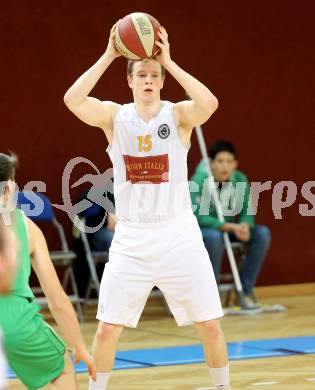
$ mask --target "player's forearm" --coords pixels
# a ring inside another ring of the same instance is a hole
[[[207,111],[208,110],[215,111],[218,105],[218,100],[211,92],[208,88],[194,77],[188,73],[178,66],[175,62],[171,60],[168,64],[164,64],[166,69],[178,82],[184,89],[192,100],[201,108]]]
[[[75,348],[77,350],[81,350],[85,348],[85,344],[83,340],[79,324],[74,310],[71,303],[66,295],[62,299],[58,299],[58,303],[47,302],[49,303],[49,308],[54,318],[62,332],[68,344]]]
[[[235,223],[229,223],[227,222],[222,225],[221,224],[220,230],[223,232],[235,232],[236,229],[237,231],[238,225]]]
[[[70,108],[79,105],[84,102],[84,100],[89,94],[96,84],[100,78],[115,58],[105,52],[99,60],[89,69],[82,75],[79,78],[69,89],[66,93],[64,97],[64,101],[66,105]]]

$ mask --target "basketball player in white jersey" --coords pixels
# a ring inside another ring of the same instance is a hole
[[[204,123],[218,107],[217,100],[207,87],[183,70],[171,59],[167,34],[164,28],[160,28],[158,45],[161,52],[153,59],[138,61],[129,61],[127,79],[133,94],[134,103],[122,105],[109,101],[101,101],[88,95],[99,79],[119,54],[114,46],[115,24],[111,31],[107,49],[100,59],[74,83],[65,95],[64,100],[69,109],[84,122],[92,126],[100,127],[104,132],[109,144],[107,151],[112,161],[114,170],[114,193],[118,221],[110,251],[110,257],[102,278],[97,317],[99,323],[93,345],[93,354],[97,369],[97,381],[90,380],[89,390],[105,389],[113,367],[117,342],[124,326],[136,327],[147,298],[152,288],[156,286],[162,291],[179,326],[194,324],[203,341],[206,360],[216,390],[229,389],[229,371],[226,345],[218,318],[223,315],[222,309],[211,263],[203,243],[201,233],[192,211],[187,180],[187,155],[193,128]],[[175,104],[160,100],[160,92],[163,86],[165,69],[175,78],[191,98],[191,101],[183,101]]]

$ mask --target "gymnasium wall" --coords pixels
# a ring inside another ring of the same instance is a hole
[[[72,0],[48,1],[13,0],[2,4],[0,19],[1,91],[1,126],[0,151],[14,150],[20,158],[17,180],[21,188],[30,180],[43,180],[47,185],[47,193],[54,203],[62,204],[62,174],[68,160],[80,156],[91,160],[102,172],[111,165],[105,152],[106,142],[101,130],[86,126],[72,115],[63,104],[63,95],[74,80],[96,61],[106,47],[110,27],[119,18],[133,11],[143,10],[157,17],[168,30],[173,59],[186,70],[207,84],[219,100],[219,109],[203,129],[208,143],[223,137],[235,143],[239,152],[240,169],[248,175],[251,181],[271,181],[271,189],[260,195],[257,223],[269,225],[273,238],[272,247],[259,279],[259,285],[310,282],[314,282],[315,273],[314,216],[300,216],[299,203],[307,203],[310,210],[312,205],[301,196],[302,183],[314,180],[314,75],[313,24],[314,7],[312,2],[274,1],[203,1],[191,3],[180,1],[113,1],[95,0],[80,2]],[[118,59],[93,91],[93,95],[104,100],[112,100],[122,103],[130,101],[131,97],[125,78],[125,60]],[[297,189],[297,198],[293,205],[282,211],[282,219],[275,219],[272,207],[272,196],[281,186],[280,181],[292,181],[290,189],[294,193],[294,182]],[[175,101],[183,99],[183,91],[168,74],[163,97]],[[189,168],[191,174],[201,158],[195,136],[189,158]],[[71,184],[85,173],[96,173],[87,164],[79,164],[71,177]],[[71,224],[65,213],[57,209],[57,214],[70,233]],[[70,190],[73,199],[83,189],[79,186]]]

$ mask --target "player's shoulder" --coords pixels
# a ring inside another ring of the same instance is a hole
[[[240,182],[247,182],[248,180],[247,176],[242,172],[238,170],[234,170],[233,172],[234,180]]]
[[[165,100],[161,100],[160,103],[161,104],[160,109],[158,113],[159,118],[160,117],[163,117],[171,114],[173,117],[174,113],[174,107],[175,103]]]
[[[32,241],[36,239],[41,235],[43,234],[41,230],[29,217],[25,216],[25,220],[28,236],[30,241]]]
[[[185,101],[180,101],[175,103],[171,103],[172,105],[172,109],[176,124],[179,125],[177,124],[181,123],[183,117],[185,117],[185,111],[187,107],[187,105],[191,103],[190,101],[184,100]]]
[[[191,101],[185,100],[181,101],[175,103],[171,103],[173,104],[173,110],[178,113],[179,113],[185,110],[187,106],[187,105],[191,104]]]
[[[102,104],[105,110],[109,112],[110,112],[111,116],[114,118],[118,111],[121,109],[122,105],[112,101],[102,101]]]
[[[114,120],[115,121],[119,121],[124,120],[128,118],[134,114],[134,103],[127,103],[123,104],[120,104],[115,111]]]

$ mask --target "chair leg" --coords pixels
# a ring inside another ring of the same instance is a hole
[[[230,303],[231,300],[232,290],[228,290],[230,291],[227,291],[225,301],[225,307],[228,307]]]
[[[62,282],[62,286],[65,291],[66,291],[69,281],[70,274],[70,270],[69,267],[67,267],[64,273],[63,279]]]
[[[74,274],[72,267],[70,268],[69,269],[69,277],[71,285],[75,298],[75,303],[79,320],[80,322],[84,322],[84,318],[82,308],[77,286]]]
[[[93,287],[93,282],[91,278],[90,278],[86,291],[85,295],[85,299],[86,301],[90,298]]]

